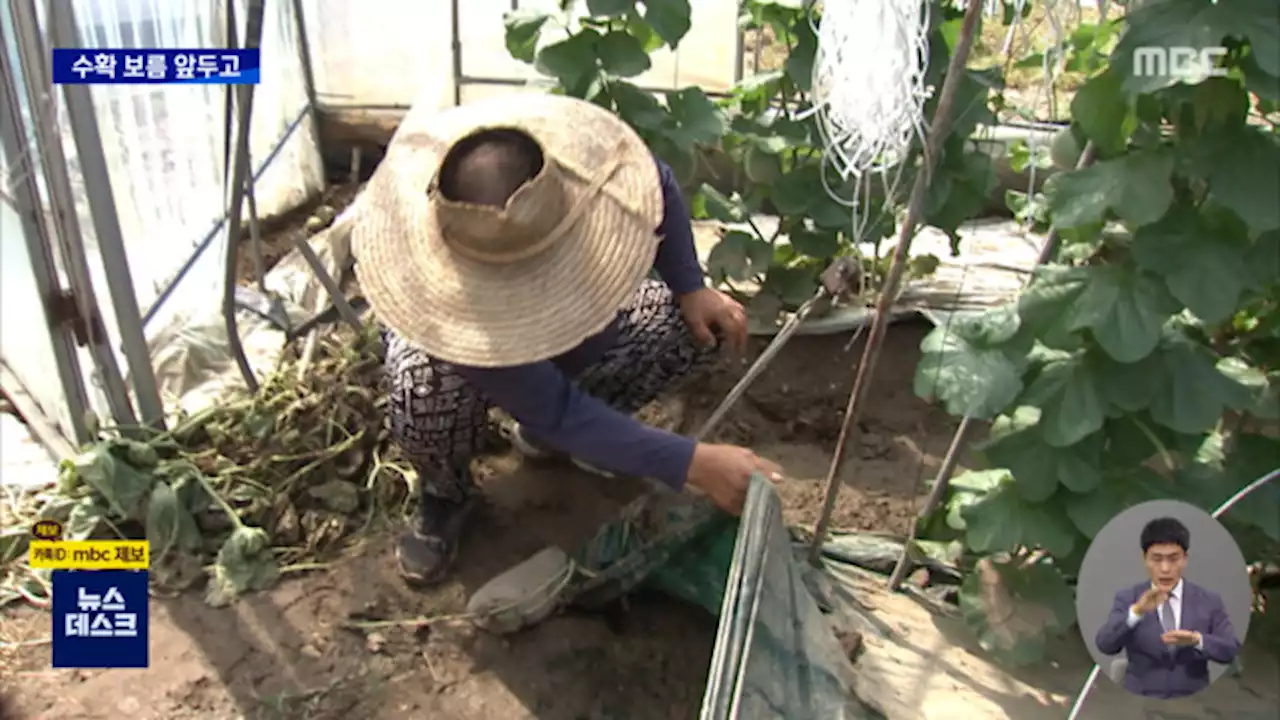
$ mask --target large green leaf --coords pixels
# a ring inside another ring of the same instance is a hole
[[[108,515],[108,509],[102,506],[94,496],[87,496],[80,499],[72,508],[64,530],[64,538],[70,540],[84,540],[92,538],[105,521]]]
[[[1280,420],[1280,371],[1266,372],[1250,365],[1238,356],[1221,359],[1217,364],[1217,370],[1243,388],[1250,398],[1249,404],[1240,409],[1260,419],[1269,420]],[[1237,399],[1232,388],[1232,400]]]
[[[691,27],[691,11],[690,0],[643,0],[645,9],[644,18],[653,28],[658,35],[673,50],[677,49],[680,42],[689,31]]]
[[[636,129],[642,131],[659,131],[664,128],[668,119],[668,113],[651,94],[626,81],[614,80],[608,84],[608,94],[612,98],[617,114]]]
[[[1280,142],[1274,133],[1267,133],[1252,126],[1243,126],[1204,137],[1200,140],[1201,170],[1208,178],[1211,199],[1233,211],[1258,233],[1280,228],[1280,171]]]
[[[647,53],[652,53],[662,48],[665,44],[663,40],[649,23],[642,17],[638,11],[634,10],[628,13],[626,31],[637,38]]]
[[[1054,176],[1046,184],[1045,190],[1053,223],[1060,228],[1074,228],[1104,222],[1109,210],[1122,220],[1135,226],[1151,223],[1163,216],[1171,205],[1174,195],[1170,180],[1174,166],[1174,155],[1161,149],[1131,152],[1115,159],[1100,162],[1090,167]]]
[[[695,145],[712,143],[722,137],[728,129],[728,123],[722,111],[697,87],[691,86],[667,95],[667,105],[678,127],[669,135],[679,146],[689,148]]]
[[[126,461],[131,449],[127,446],[119,446],[106,442],[97,444],[72,460],[64,460],[62,464],[65,471],[72,472],[82,481],[95,489],[119,519],[135,517],[144,498],[149,495],[153,479],[151,475],[140,471],[132,464]]]
[[[1018,313],[1024,326],[1034,333],[1037,339],[1048,347],[1066,350],[1073,350],[1080,347],[1081,341],[1077,331],[1076,306],[1080,298],[1089,286],[1090,276],[1089,269],[1051,265],[1036,269],[1032,281],[1018,298]]]
[[[1063,557],[1071,554],[1076,545],[1077,533],[1057,503],[1031,503],[1023,499],[1010,479],[976,501],[964,507],[962,513],[965,523],[965,541],[970,550],[979,553],[989,553],[1014,550],[1018,548],[1041,548],[1053,555]]]
[[[166,482],[157,482],[152,490],[149,501],[146,525],[146,537],[150,545],[150,552],[153,559],[162,558],[179,540],[182,527],[179,514],[186,511],[180,505],[179,499],[173,488]]]
[[[1158,355],[1161,372],[1156,391],[1151,401],[1150,414],[1155,421],[1177,432],[1190,434],[1199,433],[1215,425],[1226,409],[1244,409],[1250,406],[1253,399],[1246,388],[1225,375],[1217,368],[1218,358],[1205,346],[1180,336],[1170,336],[1161,345]]]
[[[1002,89],[1003,83],[997,67],[990,70],[965,69],[957,85],[952,113],[953,117],[948,139],[953,137],[968,138],[974,135],[980,125],[994,126],[996,118],[990,106],[990,91]],[[935,112],[941,94],[935,94],[925,105],[926,116],[931,119]],[[947,67],[945,60],[941,67]]]
[[[836,255],[840,249],[839,234],[833,230],[802,230],[793,231],[787,238],[791,245],[799,253],[808,257],[828,259]]]
[[[1212,77],[1191,88],[1190,102],[1193,112],[1195,130],[1199,132],[1236,132],[1245,125],[1250,108],[1250,99],[1244,87],[1235,79],[1227,77]]]
[[[1138,466],[1115,472],[1104,472],[1103,482],[1089,493],[1066,493],[1061,496],[1067,515],[1076,528],[1086,537],[1092,539],[1116,515],[1133,506],[1149,500],[1167,498],[1173,495],[1171,482],[1162,478],[1148,468]]]
[[[1159,467],[1167,468],[1178,463],[1175,454],[1189,452],[1188,448],[1201,438],[1176,433],[1151,419],[1150,414],[1146,411],[1109,417],[1104,429],[1106,442],[1101,461],[1101,467],[1105,469],[1137,467],[1155,459]]]
[[[751,279],[760,274],[768,272],[773,253],[770,245],[751,234],[739,231],[728,231],[707,256],[707,272],[717,283],[728,279],[734,281],[742,281]]]
[[[958,318],[932,331],[921,343],[922,356],[917,366],[914,383],[915,393],[922,398],[941,400],[952,415],[986,419],[994,417],[1011,403],[1022,390],[1022,375],[1026,354],[1030,348],[1027,342],[1011,343],[1018,334],[1020,320],[1012,306],[1002,306],[969,319]]]
[[[1092,359],[1086,353],[1077,353],[1051,360],[1043,366],[1021,399],[1021,403],[1041,408],[1038,424],[1045,442],[1054,447],[1065,448],[1075,445],[1101,429],[1106,418],[1107,400],[1103,394]]]
[[[1148,408],[1161,380],[1161,365],[1157,355],[1150,355],[1136,362],[1130,363],[1117,362],[1104,354],[1093,358],[1101,389],[1111,405],[1126,413],[1137,412]]]
[[[770,197],[777,212],[783,215],[797,215],[806,214],[810,207],[826,196],[820,173],[820,167],[812,162],[798,166],[783,175],[772,187]]]
[[[802,20],[794,24],[795,42],[789,52],[784,66],[787,75],[800,91],[807,92],[812,89],[813,69],[818,47],[818,40],[809,22]]]
[[[1029,407],[1020,407],[1011,415],[1000,416],[993,425],[990,438],[982,450],[991,464],[1008,469],[1014,477],[1016,488],[1026,501],[1036,503],[1045,501],[1055,493],[1060,484],[1076,492],[1089,492],[1101,482],[1099,467],[1103,437],[1098,432],[1069,447],[1054,447],[1045,441],[1039,427],[1040,410]]]
[[[238,596],[248,591],[266,588],[278,578],[279,566],[271,547],[269,536],[260,528],[243,526],[236,529],[227,539],[219,550],[206,593],[206,602],[215,607],[228,605]]]
[[[1012,481],[1010,473],[1004,469],[989,469],[985,470],[964,472],[952,478],[949,484],[949,496],[946,507],[946,525],[953,530],[962,532],[967,529],[964,514],[965,508],[979,501],[1004,483]]]
[[[985,209],[991,194],[999,182],[994,164],[988,154],[978,151],[964,152],[965,141],[958,136],[952,136],[961,142],[954,150],[948,149],[945,160],[934,173],[929,189],[924,217],[926,223],[943,231],[951,238],[953,254],[958,252],[959,236],[958,230],[965,223],[979,216]]]
[[[1036,664],[1043,661],[1050,639],[1070,628],[1074,615],[1073,592],[1056,566],[1048,558],[1021,558],[1005,559],[983,558],[971,573],[966,574],[959,593],[959,606],[965,622],[977,634],[981,647],[1002,663],[1016,667]]]
[[[1131,265],[1108,265],[1088,268],[1089,283],[1075,304],[1074,329],[1089,329],[1104,351],[1118,362],[1134,362],[1148,355],[1158,344],[1164,324],[1179,308],[1160,279],[1154,275],[1136,270]]]
[[[1109,157],[1123,151],[1126,143],[1136,126],[1136,118],[1121,88],[1123,76],[1114,71],[1106,71],[1090,79],[1079,88],[1071,102],[1072,117],[1088,139],[1092,140],[1103,157]]]
[[[551,17],[548,13],[529,9],[519,9],[505,13],[503,17],[505,32],[504,39],[507,50],[513,58],[526,63],[534,63],[537,46],[542,28]]]
[[[29,528],[21,527],[13,527],[0,531],[0,567],[8,566],[9,563],[21,557],[27,552],[31,538]],[[5,603],[0,602],[0,607]]]
[[[651,61],[640,40],[625,32],[611,31],[600,38],[596,49],[601,65],[606,72],[619,77],[633,77],[647,71],[651,66]]]
[[[1134,235],[1132,249],[1136,262],[1161,276],[1172,295],[1205,322],[1215,324],[1232,317],[1248,281],[1248,271],[1244,259],[1248,244],[1248,238],[1227,236],[1218,228],[1210,227],[1193,208],[1179,207],[1155,223],[1139,228]]]
[[[536,53],[535,68],[542,74],[555,78],[565,87],[572,88],[581,85],[584,79],[598,73],[597,48],[601,35],[597,31],[588,28],[576,33],[561,41],[544,47]]]
[[[1246,262],[1251,282],[1251,287],[1262,286],[1276,282],[1280,277],[1280,229],[1261,234],[1254,242],[1248,253]]]

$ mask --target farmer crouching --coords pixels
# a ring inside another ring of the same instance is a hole
[[[359,282],[385,329],[392,434],[421,476],[421,496],[413,526],[397,543],[399,571],[412,583],[434,583],[444,578],[457,551],[464,519],[476,499],[469,463],[487,429],[488,409],[495,404],[516,420],[512,444],[527,456],[565,455],[582,465],[615,474],[656,478],[675,491],[692,485],[729,513],[739,513],[753,472],[776,478],[780,468],[745,448],[704,443],[640,423],[632,415],[662,392],[713,366],[717,345],[741,352],[748,336],[743,306],[717,290],[704,287],[687,210],[672,173],[620,119],[591,103],[552,95],[530,95],[436,111],[419,107],[408,114],[365,192],[353,237]]]

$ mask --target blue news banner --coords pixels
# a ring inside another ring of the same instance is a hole
[[[52,667],[57,668],[147,668],[149,664],[148,615],[149,606],[148,572],[136,570],[54,570],[52,574]]]
[[[258,84],[260,80],[260,51],[256,49],[95,49],[57,48],[52,51],[53,81],[55,85],[74,84]]]

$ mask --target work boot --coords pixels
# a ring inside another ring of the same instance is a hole
[[[537,460],[543,460],[552,458],[565,457],[565,454],[548,447],[531,439],[524,433],[520,424],[513,421],[508,432],[508,438],[514,448],[524,457]],[[576,458],[571,457],[567,458],[576,466],[585,471],[605,477],[612,478],[614,474],[597,468]]]
[[[446,577],[456,556],[466,518],[474,506],[476,500],[471,496],[460,502],[422,492],[409,530],[400,536],[396,549],[396,558],[399,572],[408,584],[420,586],[436,584]]]

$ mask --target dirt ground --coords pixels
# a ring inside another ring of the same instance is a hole
[[[359,183],[331,183],[319,196],[286,213],[262,220],[259,228],[261,244],[258,251],[264,273],[295,248],[298,243],[313,233],[308,227],[308,222],[315,214],[328,215],[327,221],[331,222],[335,216],[351,204],[361,187]],[[248,228],[242,229],[242,239],[237,258],[237,278],[240,285],[253,285],[257,279],[257,270]]]
[[[151,668],[144,671],[49,671],[47,615],[27,610],[5,619],[1,640],[9,644],[0,718],[106,718],[122,711],[136,718],[331,718],[434,717],[468,719],[537,717],[543,720],[692,718],[698,712],[715,632],[715,620],[701,610],[663,597],[639,595],[622,607],[597,616],[563,615],[515,636],[501,639],[459,624],[350,628],[343,625],[460,612],[472,590],[550,543],[573,549],[641,489],[637,483],[605,480],[562,466],[533,466],[508,453],[483,459],[477,476],[488,500],[465,539],[455,580],[425,594],[407,589],[394,574],[391,527],[327,567],[290,575],[273,591],[246,598],[231,609],[210,610],[197,595],[152,600]],[[781,486],[790,521],[812,524],[860,346],[843,336],[796,337],[713,436],[748,444],[784,464],[790,477]],[[862,442],[849,456],[835,527],[905,531],[927,476],[935,471],[955,423],[914,396],[909,385],[924,324],[904,324],[890,329],[876,387],[862,421]],[[661,424],[691,429],[710,411],[746,366],[730,366],[686,396],[668,400],[649,415]]]

